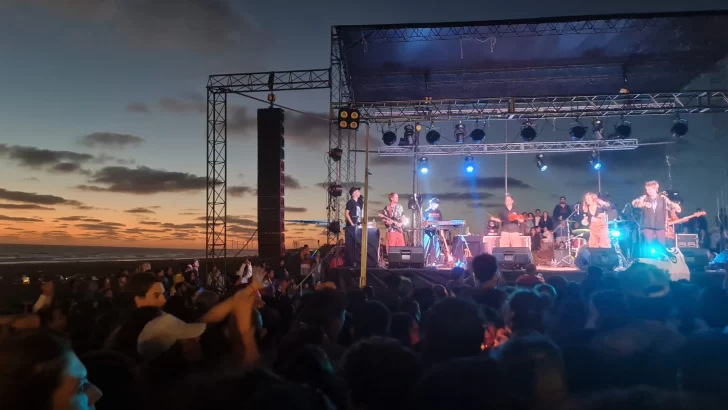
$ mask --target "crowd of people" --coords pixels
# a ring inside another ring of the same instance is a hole
[[[115,281],[77,281],[60,286],[44,283],[36,313],[5,319],[0,344],[0,409],[56,410],[173,408],[177,410],[229,408],[262,409],[360,409],[364,410],[441,409],[718,409],[727,404],[728,360],[728,294],[725,288],[700,288],[688,282],[670,282],[668,275],[652,266],[637,263],[615,275],[590,266],[586,280],[578,284],[558,275],[544,279],[531,264],[514,284],[503,284],[495,258],[487,253],[474,258],[470,273],[456,267],[447,286],[416,288],[407,276],[391,275],[377,293],[371,286],[343,292],[328,281],[302,291],[290,292],[283,270],[244,264],[234,284],[221,284],[220,275],[209,275],[203,287],[194,265],[177,280],[145,263],[138,271]]]

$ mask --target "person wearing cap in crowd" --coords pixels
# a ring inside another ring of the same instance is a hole
[[[439,198],[432,198],[429,202],[429,207],[423,212],[422,216],[425,223],[435,221],[443,221],[442,211],[439,208]],[[434,230],[426,230],[423,240],[424,249],[427,250],[436,233]],[[440,253],[440,243],[436,238],[432,244],[434,247],[430,256],[434,256],[435,259]]]
[[[352,187],[349,189],[350,199],[346,204],[345,213],[346,224],[345,231],[345,264],[348,266],[353,266],[357,263],[356,259],[356,251],[360,238],[356,229],[361,226],[362,208],[359,202],[360,194],[360,187]]]

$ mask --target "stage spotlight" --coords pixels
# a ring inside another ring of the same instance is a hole
[[[334,234],[339,234],[341,231],[340,222],[338,221],[331,221],[328,225],[327,227],[328,231]]]
[[[631,123],[627,122],[622,122],[620,125],[615,127],[615,131],[618,138],[623,138],[621,139],[629,138],[631,134],[632,130],[631,127]]]
[[[428,174],[429,172],[429,166],[428,159],[425,157],[421,157],[419,160],[419,169],[420,173],[424,174]]]
[[[528,122],[523,123],[521,132],[520,133],[521,136],[524,141],[528,142],[532,141],[537,137],[537,133],[532,124],[530,121],[526,121]]]
[[[478,142],[482,141],[485,137],[486,135],[484,130],[480,128],[476,128],[471,131],[470,136],[470,137],[473,141]]]
[[[680,138],[686,135],[689,129],[687,120],[681,119],[676,120],[676,121],[671,128],[671,132],[674,138]]]
[[[430,130],[426,135],[426,141],[430,144],[436,144],[440,138],[440,135],[438,131],[434,130]]]
[[[343,188],[341,185],[337,184],[331,184],[327,189],[328,193],[333,197],[341,197],[342,193],[343,193]]]
[[[621,237],[621,232],[618,230],[613,230],[609,231],[610,236],[614,238],[618,238]]]
[[[471,156],[469,155],[465,157],[465,169],[467,173],[472,173],[474,170],[474,158]]]
[[[582,140],[586,133],[587,129],[587,128],[580,125],[572,127],[570,134],[572,141],[578,141]]]
[[[340,109],[338,115],[339,128],[344,129],[350,129],[355,130],[359,128],[360,111],[354,109],[347,109]]]
[[[385,145],[390,146],[395,143],[397,138],[395,133],[392,130],[385,132],[382,137],[382,139]]]
[[[537,168],[541,171],[545,171],[548,167],[545,162],[544,155],[542,154],[538,154],[536,157],[536,162]]]
[[[399,146],[405,146],[414,145],[414,128],[412,125],[408,124],[404,126],[404,133],[402,138],[400,139]]]
[[[463,144],[464,142],[465,136],[466,134],[465,125],[461,123],[459,123],[455,125],[455,129],[454,134],[456,141],[457,144]]]
[[[599,119],[595,119],[593,123],[592,131],[596,139],[601,140],[603,137],[603,124],[601,120]]]
[[[599,153],[597,151],[593,151],[591,155],[590,156],[590,161],[589,161],[591,165],[594,170],[600,170],[602,166],[601,162],[600,161]]]
[[[335,162],[339,162],[341,159],[343,154],[343,150],[339,148],[333,148],[328,154],[331,159]]]

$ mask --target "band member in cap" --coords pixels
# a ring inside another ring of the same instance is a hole
[[[666,224],[668,220],[668,213],[673,211],[679,213],[681,209],[680,205],[668,199],[666,195],[659,193],[659,184],[655,181],[649,181],[645,183],[646,195],[640,196],[632,201],[632,207],[641,209],[642,213],[642,221],[641,226],[642,234],[646,243],[654,242],[658,242],[664,246],[666,242]]]
[[[522,241],[520,237],[522,229],[520,225],[525,221],[522,215],[518,212],[514,206],[514,199],[510,194],[506,194],[505,201],[505,205],[501,210],[498,217],[491,217],[492,220],[501,224],[501,231],[499,243],[499,247],[522,247]]]
[[[607,213],[610,208],[610,204],[598,198],[596,194],[588,192],[584,195],[581,212],[583,216],[581,224],[589,227],[589,241],[588,246],[591,248],[610,248],[611,246],[607,221]]]
[[[440,244],[436,237],[437,231],[433,228],[427,228],[423,237],[423,244],[427,253],[431,242],[433,248],[430,254],[428,254],[428,258],[432,258],[437,259],[440,253]],[[436,221],[442,221],[442,213],[439,209],[439,199],[433,197],[429,202],[429,207],[423,212],[422,216],[425,223]]]
[[[398,193],[393,192],[388,195],[390,202],[379,215],[380,217],[384,218],[384,222],[386,229],[386,238],[385,236],[386,252],[388,253],[390,247],[395,246],[403,247],[405,244],[404,236],[402,228],[405,222],[404,209],[398,202]]]
[[[441,210],[439,210],[439,200],[436,198],[432,198],[429,202],[429,206],[423,213],[423,219],[426,221],[442,221],[443,219]]]
[[[357,230],[361,225],[362,209],[359,203],[360,191],[360,187],[351,187],[349,191],[351,199],[346,203],[345,214],[346,223],[345,232],[345,264],[348,266],[354,266],[357,262],[356,258],[357,252],[357,248],[361,242],[361,232]]]

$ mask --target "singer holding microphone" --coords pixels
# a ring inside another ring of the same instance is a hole
[[[645,243],[658,242],[665,247],[666,241],[666,228],[668,220],[668,212],[681,212],[681,206],[667,198],[666,193],[659,191],[659,184],[655,181],[647,181],[645,185],[646,194],[637,198],[632,201],[632,206],[641,209],[642,215],[641,230]]]
[[[611,207],[609,203],[599,198],[596,194],[588,192],[584,196],[580,211],[583,214],[582,225],[589,227],[589,240],[588,244],[589,248],[610,248],[611,246],[607,221],[607,213]]]

